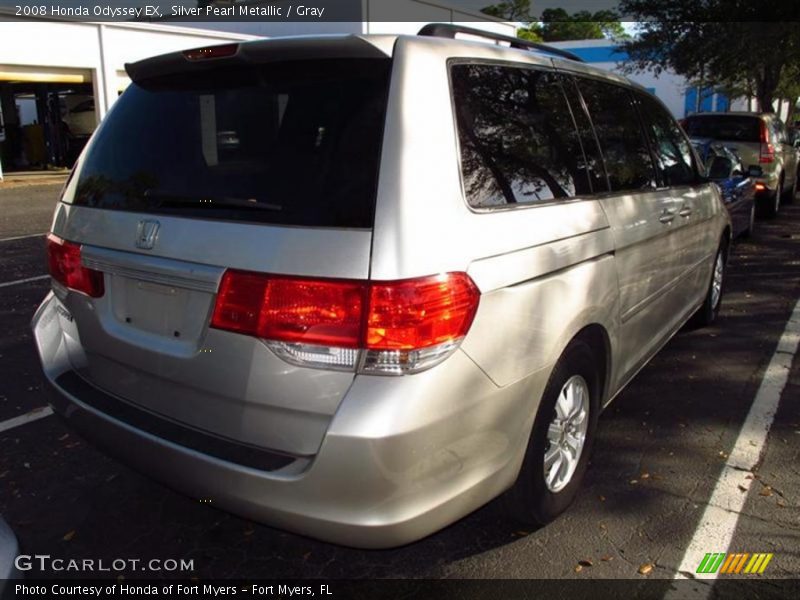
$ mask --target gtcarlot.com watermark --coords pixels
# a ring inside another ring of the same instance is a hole
[[[163,558],[142,559],[138,558],[117,558],[111,559],[73,558],[67,559],[38,554],[36,555],[18,555],[13,563],[20,572],[26,573],[31,571],[65,573],[120,573],[143,572],[194,572],[194,560]]]

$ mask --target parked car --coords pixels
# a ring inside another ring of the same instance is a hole
[[[15,565],[15,560],[19,553],[18,544],[15,536],[13,532],[1,516],[0,519],[0,599],[2,597],[9,580],[17,579],[20,575]]]
[[[778,214],[782,200],[786,202],[793,201],[797,193],[798,175],[798,151],[796,145],[790,139],[785,126],[778,116],[772,113],[729,112],[731,113],[702,113],[689,116],[682,123],[689,137],[711,138],[735,149],[747,167],[754,165],[762,168],[763,174],[756,182],[757,197],[766,215],[773,216]]]
[[[707,177],[719,186],[723,201],[730,214],[734,237],[743,236],[748,237],[753,231],[755,219],[755,178],[763,177],[763,171],[759,166],[753,165],[746,169],[735,150],[712,140],[695,138],[691,140],[705,168]]]
[[[732,226],[717,187],[701,175],[689,141],[662,103],[644,89],[617,75],[582,64],[566,51],[455,26],[431,25],[418,35],[279,38],[170,54],[128,65],[131,83],[87,147],[64,189],[47,243],[53,288],[33,317],[34,334],[56,413],[112,454],[177,489],[249,518],[326,540],[359,547],[395,547],[434,533],[501,494],[509,515],[524,522],[547,523],[570,506],[586,469],[600,412],[688,319],[710,324],[719,311]],[[450,39],[464,32],[491,37],[490,43]]]

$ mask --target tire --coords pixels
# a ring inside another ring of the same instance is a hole
[[[755,215],[756,211],[755,202],[751,207],[749,218],[749,222],[747,227],[740,235],[741,238],[750,238],[753,233],[755,221]]]
[[[792,204],[795,200],[797,193],[798,181],[798,177],[800,177],[800,172],[795,175],[794,181],[790,190],[785,193],[782,197],[782,202],[785,204]]]
[[[699,327],[703,327],[711,325],[717,318],[721,305],[725,287],[727,268],[727,242],[722,241],[718,249],[714,260],[714,264],[706,296],[702,305],[693,318],[693,324]]]
[[[523,464],[515,484],[502,498],[503,511],[511,518],[526,524],[543,525],[553,520],[570,506],[576,496],[588,464],[600,410],[600,381],[596,359],[590,347],[584,342],[577,340],[572,342],[556,364],[545,389],[529,440]],[[570,424],[561,428],[559,433],[551,432],[551,425],[558,429],[555,419],[561,420],[565,407],[573,407],[580,406]],[[583,443],[578,451],[568,450],[569,440],[578,440],[583,432]],[[570,393],[565,393],[572,386],[573,393],[581,389],[586,402],[579,401],[580,394],[571,394],[576,403],[570,405]],[[545,455],[556,456],[556,462],[549,470],[545,469]],[[552,442],[558,436],[564,445]],[[566,456],[574,457],[578,459],[566,460]]]
[[[772,194],[764,197],[763,202],[763,206],[765,215],[770,218],[773,218],[777,216],[779,212],[781,203],[781,199],[783,191],[784,177],[781,175],[777,188]]]

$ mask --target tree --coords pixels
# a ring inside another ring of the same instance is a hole
[[[571,15],[561,8],[544,10],[541,18],[542,38],[546,41],[560,41],[590,39],[624,39],[629,37],[622,26],[617,15],[612,11],[605,10],[592,13],[588,11],[579,11]]]
[[[494,17],[511,21],[526,22],[532,21],[530,13],[530,0],[510,0],[482,8],[480,12]]]
[[[652,69],[657,73],[670,69],[692,81],[733,90],[752,89],[761,110],[771,111],[784,77],[800,64],[800,30],[794,5],[773,0],[763,0],[757,4],[744,0],[621,0],[620,11],[641,24],[637,37],[621,43],[621,49],[629,54],[632,60],[626,68],[628,72]],[[725,20],[736,17],[737,21]]]
[[[593,13],[583,10],[570,15],[563,9],[545,9],[539,18],[530,15],[530,0],[510,0],[486,7],[481,12],[498,18],[525,23],[516,33],[519,37],[533,41],[559,41],[589,39],[624,39],[628,37],[620,22],[617,14],[612,11],[604,10]]]

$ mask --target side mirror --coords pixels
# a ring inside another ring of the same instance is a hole
[[[752,165],[748,167],[747,173],[748,177],[759,178],[763,176],[763,170],[760,166]]]
[[[711,179],[725,179],[729,177],[733,168],[733,161],[727,157],[721,156],[715,156],[708,168],[708,177]]]

